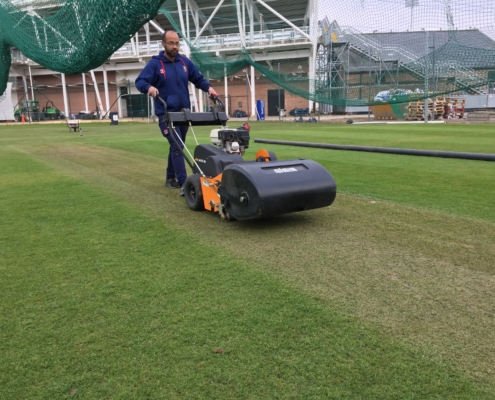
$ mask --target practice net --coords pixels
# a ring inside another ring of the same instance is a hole
[[[281,16],[292,16],[285,21],[259,2],[253,11],[242,6],[243,1],[231,0],[229,6],[214,13],[214,6],[204,10],[204,20],[211,18],[211,26],[221,26],[216,35],[187,38],[181,27],[195,22],[187,19],[183,1],[180,12],[175,2],[165,2],[160,11],[166,15],[176,29],[187,39],[192,57],[204,74],[215,79],[239,73],[246,65],[253,65],[257,72],[291,93],[320,103],[341,106],[359,106],[388,103],[397,103],[454,93],[479,94],[488,91],[495,79],[495,0],[353,0],[339,1],[321,0],[316,2],[274,1],[265,3]],[[314,43],[315,55],[307,57],[301,44],[289,57],[276,58],[278,45],[281,52],[288,43],[298,44]],[[224,52],[218,56],[213,52],[242,40],[237,33],[224,34],[239,24],[245,33],[244,42],[236,54]],[[264,55],[271,52],[273,59]]]
[[[51,70],[69,74],[86,72],[101,65],[118,49],[145,23],[155,16],[164,0],[82,0],[78,1],[34,0],[0,0],[0,93],[4,93],[11,63],[11,47],[15,47],[26,57]]]
[[[191,56],[204,75],[213,80],[238,74],[251,64],[256,70],[257,75],[269,80],[291,93],[319,103],[337,106],[361,106],[386,103],[398,103],[455,93],[483,94],[489,92],[495,79],[495,0],[348,0],[339,2],[327,0],[304,1],[282,0],[271,1],[229,0],[214,2],[202,0],[193,1],[111,0],[50,1],[0,0],[0,94],[6,86],[10,62],[10,47],[16,47],[27,57],[52,70],[67,73],[85,72],[102,64],[147,21],[162,13],[187,42]]]

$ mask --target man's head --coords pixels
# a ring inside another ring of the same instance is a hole
[[[174,60],[177,55],[179,51],[180,46],[179,39],[179,35],[174,30],[168,30],[163,33],[162,39],[162,44],[165,50],[165,54],[169,59]]]

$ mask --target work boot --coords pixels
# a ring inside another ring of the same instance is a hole
[[[184,196],[184,186],[183,184],[180,188],[179,195],[180,196]]]
[[[180,186],[175,178],[167,178],[165,182],[165,186],[169,188],[174,189],[180,188]]]

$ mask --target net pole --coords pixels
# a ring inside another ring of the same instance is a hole
[[[281,119],[281,102],[280,89],[280,85],[278,85],[278,106],[279,122]],[[280,62],[278,62],[278,67],[279,83],[280,81]]]
[[[428,43],[428,32],[429,31],[425,30],[426,41],[425,42],[426,49],[425,64],[425,89],[424,110],[424,122],[428,124],[428,103],[429,81],[429,65],[428,52],[429,48]]]
[[[368,47],[369,64],[368,79],[368,121],[372,120],[371,119],[371,105],[370,107],[371,99],[371,70],[372,66],[371,49],[369,44]]]

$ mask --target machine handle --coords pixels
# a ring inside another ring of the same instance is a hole
[[[214,103],[214,104],[218,104],[221,105],[223,111],[225,112],[225,107],[224,103],[220,100],[219,96],[215,96],[211,95],[210,98]]]
[[[185,153],[182,147],[179,143],[176,137],[177,133],[174,127],[172,126],[166,128],[170,129],[169,133],[171,136],[176,145],[183,155],[184,158],[191,168],[191,169],[195,169],[193,164]],[[164,106],[165,113],[164,116],[164,121],[167,121],[167,114],[168,116],[167,106],[166,102],[158,95],[156,97]],[[185,143],[181,140],[181,144],[185,147]],[[199,170],[199,165],[198,168]]]
[[[221,106],[223,111],[225,112],[225,106],[221,99],[220,100],[219,96],[210,96],[210,99],[216,104],[222,105]],[[156,97],[156,99],[160,101],[164,106],[164,111],[165,111],[164,116],[165,120],[168,113],[167,109],[167,105],[165,101],[165,100],[162,99],[159,94]]]
[[[165,121],[168,114],[167,105],[164,99],[161,98],[159,94],[157,94],[155,98],[161,102],[163,104],[164,108],[164,119]]]

